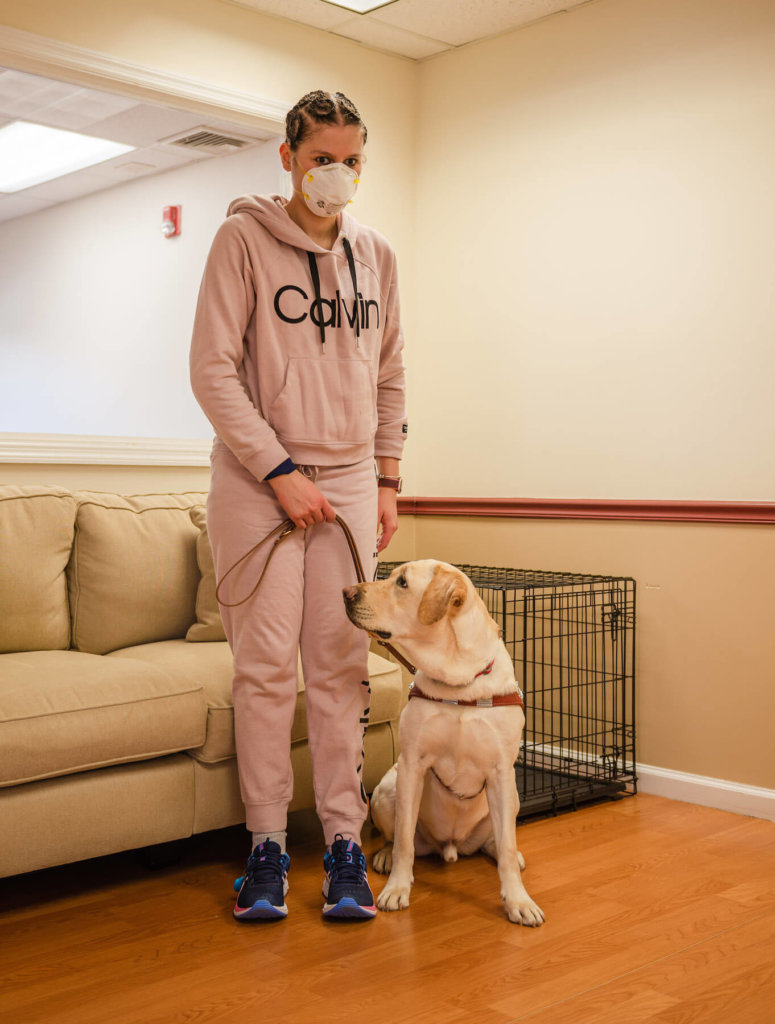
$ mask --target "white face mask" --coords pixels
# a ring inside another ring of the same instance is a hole
[[[308,171],[304,171],[299,191],[310,211],[321,217],[328,217],[337,215],[351,202],[359,183],[359,178],[356,171],[342,163],[333,163],[319,166],[314,165]]]

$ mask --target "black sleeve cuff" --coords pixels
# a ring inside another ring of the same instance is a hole
[[[296,467],[292,459],[288,458],[265,476],[264,480],[269,480],[277,476],[289,474],[294,471]]]

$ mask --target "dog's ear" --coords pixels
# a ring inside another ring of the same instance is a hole
[[[467,591],[464,579],[460,573],[440,566],[436,566],[431,582],[426,587],[418,609],[418,617],[420,622],[425,625],[431,625],[442,619],[447,613],[454,614],[465,602]]]

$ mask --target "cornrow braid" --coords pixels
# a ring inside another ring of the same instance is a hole
[[[315,125],[321,124],[356,125],[362,129],[364,145],[367,137],[367,130],[355,105],[341,92],[331,93],[317,90],[304,95],[286,115],[286,139],[292,151],[296,149],[312,131]]]

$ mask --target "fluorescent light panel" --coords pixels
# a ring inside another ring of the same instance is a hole
[[[66,130],[51,128],[23,121],[16,121],[0,129],[0,193],[13,193],[99,163],[132,151],[135,147],[97,138]]]
[[[366,14],[378,9],[388,6],[396,0],[382,0],[382,2],[375,2],[375,0],[323,0],[331,5],[343,8],[361,14]]]

